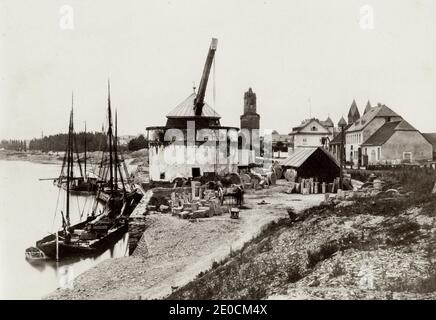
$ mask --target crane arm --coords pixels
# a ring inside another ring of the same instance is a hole
[[[204,105],[204,99],[208,80],[214,56],[217,46],[218,39],[212,37],[212,40],[207,57],[204,68],[197,95],[194,101],[194,111],[196,116],[201,116],[202,112],[202,109]]]

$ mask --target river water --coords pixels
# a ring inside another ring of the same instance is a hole
[[[128,233],[112,247],[98,257],[78,260],[67,260],[58,263],[54,262],[30,263],[25,259],[25,249],[30,246],[34,246],[36,241],[60,228],[61,224],[60,210],[65,211],[65,191],[54,186],[52,180],[40,181],[39,178],[53,178],[58,176],[61,168],[60,164],[42,164],[25,161],[14,161],[0,160],[0,299],[39,299],[58,288],[74,286],[74,277],[94,266],[105,259],[124,256],[128,255]],[[71,217],[71,224],[79,221],[82,213],[84,219],[86,214],[93,204],[93,197],[74,196],[70,198]]]

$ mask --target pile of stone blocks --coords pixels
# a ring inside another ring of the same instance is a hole
[[[205,218],[212,217],[216,215],[221,215],[223,211],[219,197],[217,191],[205,189],[200,192],[199,197],[190,197],[183,193],[172,193],[170,202],[171,206],[171,211],[172,215],[184,219],[190,219]]]

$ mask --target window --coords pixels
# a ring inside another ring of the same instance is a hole
[[[381,154],[381,150],[380,146],[377,150],[377,160],[380,160]]]
[[[375,161],[375,150],[373,150],[375,149],[371,150],[371,160],[372,162]]]
[[[311,131],[317,131],[317,127],[316,126],[312,126],[314,127],[311,127]]]
[[[412,153],[410,152],[403,152],[403,162],[410,163],[412,160]]]
[[[161,172],[163,173],[160,173],[160,179],[165,179],[165,172]]]

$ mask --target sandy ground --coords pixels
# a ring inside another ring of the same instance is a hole
[[[260,232],[263,226],[276,219],[287,216],[286,207],[292,207],[298,211],[317,205],[324,199],[324,195],[311,195],[287,194],[283,191],[287,190],[286,181],[279,181],[278,185],[266,189],[255,191],[248,191],[245,196],[245,204],[248,209],[241,210],[240,219],[230,219],[227,214],[211,218],[199,219],[194,222],[177,218],[167,214],[160,214],[147,216],[148,227],[137,248],[133,255],[129,257],[107,260],[79,276],[74,283],[74,289],[57,290],[45,298],[49,299],[153,299],[165,297],[175,288],[183,285],[194,279],[199,272],[207,270],[214,262],[222,259],[251,239]],[[257,205],[263,199],[267,204]]]

